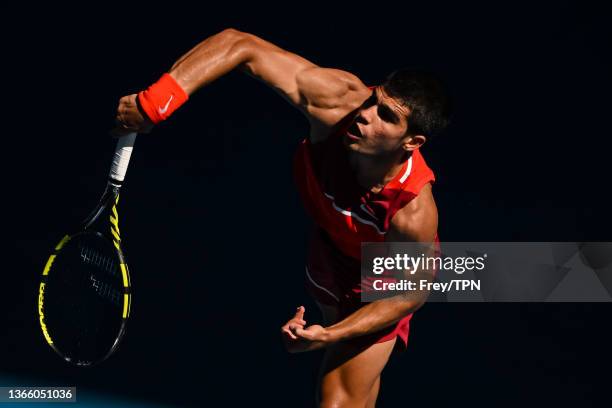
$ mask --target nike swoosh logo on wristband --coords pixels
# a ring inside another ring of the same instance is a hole
[[[173,98],[173,95],[171,95],[169,99],[163,108],[159,107],[158,108],[158,113],[161,115],[165,114],[167,112],[169,105]]]

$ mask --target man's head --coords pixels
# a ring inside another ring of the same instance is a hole
[[[354,121],[348,129],[347,134],[347,143],[352,150],[371,155],[393,154],[399,151],[411,151],[421,146],[427,140],[444,129],[448,123],[450,112],[450,101],[443,83],[433,75],[425,72],[412,70],[400,70],[393,73],[379,86],[374,89],[370,98],[365,101],[358,111]]]

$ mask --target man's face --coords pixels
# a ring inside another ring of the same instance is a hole
[[[376,87],[369,98],[360,107],[354,120],[347,130],[344,139],[345,144],[349,149],[363,154],[374,155],[383,155],[396,152],[400,149],[407,136],[407,118],[410,110],[397,100],[388,96],[382,87]]]

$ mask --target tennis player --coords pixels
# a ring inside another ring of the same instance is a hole
[[[305,283],[325,316],[322,324],[306,325],[305,308],[300,306],[292,317],[280,330],[290,353],[326,348],[316,400],[321,407],[374,407],[380,386],[380,375],[394,349],[406,347],[410,318],[424,301],[404,298],[361,303],[360,250],[361,242],[393,241],[437,242],[438,215],[432,192],[433,174],[419,150],[426,140],[443,129],[448,122],[449,102],[442,84],[431,75],[419,71],[403,70],[393,72],[380,86],[368,87],[355,75],[338,69],[324,68],[253,35],[232,29],[227,29],[206,39],[181,57],[161,79],[142,92],[122,97],[117,110],[115,134],[135,131],[146,134],[155,125],[166,119],[196,91],[237,68],[268,85],[304,114],[310,122],[310,135],[299,145],[294,163],[295,180],[306,209],[315,221],[305,269]]]

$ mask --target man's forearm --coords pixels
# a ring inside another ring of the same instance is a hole
[[[404,299],[399,297],[375,301],[359,309],[341,321],[327,328],[328,333],[332,342],[344,340],[373,333],[396,323],[404,317],[418,309],[424,303],[417,301]]]
[[[172,67],[169,73],[188,94],[192,94],[201,87],[228,73],[242,64],[248,61],[250,54],[249,35],[232,29],[227,29],[210,37],[200,43],[180,58]]]

